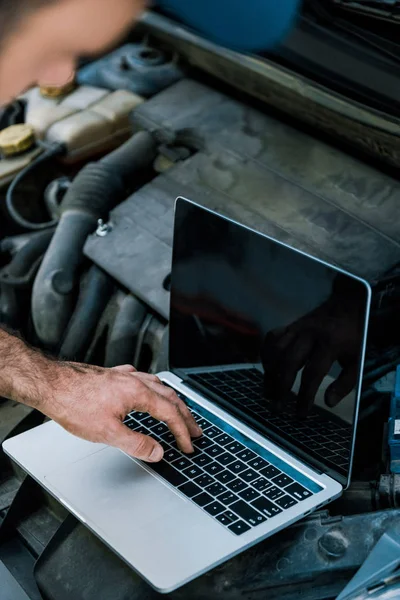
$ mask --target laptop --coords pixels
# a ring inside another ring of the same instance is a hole
[[[350,481],[371,294],[369,283],[180,197],[176,202],[171,289],[169,370],[158,376],[184,400],[205,434],[194,442],[195,454],[182,455],[166,425],[143,413],[133,412],[125,418],[126,427],[152,436],[163,445],[165,453],[161,463],[147,465],[112,448],[75,438],[52,421],[5,441],[3,447],[6,453],[160,593],[168,593],[339,497]]]

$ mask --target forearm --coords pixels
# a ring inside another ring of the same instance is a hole
[[[52,384],[57,375],[57,362],[46,357],[40,352],[28,346],[16,335],[0,329],[0,396],[34,407],[44,412],[45,405],[49,402],[49,390],[54,389]]]

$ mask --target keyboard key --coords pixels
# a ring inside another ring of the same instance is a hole
[[[158,423],[157,425],[151,428],[152,432],[153,432],[158,435],[161,435],[166,432],[169,431],[168,426],[163,423]]]
[[[265,491],[264,490],[264,495],[271,500],[275,501],[278,497],[279,498],[284,495],[284,492],[280,489],[275,486],[273,486]]]
[[[247,470],[248,469],[247,465],[239,461],[235,461],[235,462],[227,466],[227,468],[233,472],[233,473],[238,474],[243,472]]]
[[[131,412],[129,416],[130,416],[138,421],[141,421],[149,416],[149,414],[145,412],[139,412],[132,411],[134,412]]]
[[[134,420],[127,420],[129,421],[125,421],[124,423],[129,429],[134,430],[139,428],[140,427],[139,423]]]
[[[223,466],[215,462],[213,462],[208,465],[204,466],[204,470],[208,473],[214,476],[216,476],[216,475],[224,470]]]
[[[159,443],[163,448],[165,452],[170,450],[171,448],[171,447],[165,440],[161,439],[157,441],[159,442]]]
[[[182,457],[182,455],[175,449],[169,447],[169,448],[164,454],[164,460],[168,461],[166,462],[171,462],[176,460]]]
[[[224,470],[219,473],[215,474],[215,478],[219,481],[224,484],[228,484],[235,479],[235,477],[230,471]]]
[[[224,452],[223,448],[217,445],[213,445],[209,447],[204,449],[204,452],[208,454],[210,456],[214,458],[224,453]]]
[[[233,522],[238,520],[238,517],[233,513],[229,511],[220,514],[216,517],[219,522],[226,526],[232,523]]]
[[[268,465],[268,466],[260,470],[261,475],[262,475],[270,479],[271,478],[281,474],[281,471],[272,465]]]
[[[238,454],[237,453],[246,449],[244,445],[236,441],[233,442],[225,446],[225,450],[226,450],[234,454]]]
[[[173,462],[173,466],[178,469],[181,470],[187,469],[187,468],[192,466],[192,464],[190,460],[189,460],[185,457],[181,456],[179,459]]]
[[[262,497],[261,497],[252,502],[253,506],[263,513],[266,517],[270,518],[282,512],[282,509],[277,506],[270,501]]]
[[[230,509],[237,514],[248,523],[253,526],[258,525],[266,521],[265,517],[249,505],[242,500],[240,500],[230,506]]]
[[[261,477],[252,483],[252,484],[257,490],[262,492],[272,486],[271,482],[266,479],[267,478]]]
[[[253,489],[249,487],[239,492],[239,496],[244,500],[248,502],[249,502],[256,499],[260,497],[260,494]]]
[[[148,436],[152,438],[153,439],[158,442],[159,440],[159,436],[158,436],[154,433],[151,431],[149,431]]]
[[[204,492],[202,492],[202,493],[192,498],[195,503],[202,507],[207,505],[211,503],[213,499],[210,495]]]
[[[302,486],[296,482],[288,486],[285,490],[285,492],[292,495],[293,496],[298,500],[304,500],[312,496],[312,492]]]
[[[245,482],[237,478],[232,481],[226,483],[227,487],[234,492],[238,493],[248,487],[246,483]]]
[[[214,496],[217,496],[221,494],[226,491],[226,488],[221,484],[217,482],[214,482],[214,483],[206,487],[206,492]]]
[[[270,464],[265,460],[261,458],[258,457],[248,462],[248,465],[257,470],[262,470],[260,469],[264,468]]]
[[[290,484],[294,482],[294,480],[285,474],[283,472],[282,474],[275,477],[271,480],[274,484],[278,486],[283,488]]]
[[[239,499],[236,495],[229,491],[226,491],[217,497],[218,501],[222,503],[227,506],[228,506]]]
[[[160,422],[155,419],[152,417],[150,416],[142,420],[142,425],[148,427],[148,428],[153,427],[153,426],[158,424]]]
[[[212,462],[212,458],[207,455],[203,453],[201,453],[198,455],[193,457],[192,460],[197,466],[202,467],[211,463]]]
[[[216,457],[216,460],[220,463],[224,465],[226,465],[230,464],[235,461],[235,457],[231,454],[226,452],[222,452],[224,453]]]
[[[140,433],[144,435],[149,435],[150,431],[145,427],[141,425],[141,426],[134,428],[135,432]]]
[[[194,482],[201,487],[204,488],[214,482],[213,478],[206,474],[203,474],[198,477],[194,479]]]
[[[226,434],[223,434],[219,436],[215,438],[214,437],[214,441],[220,445],[223,446],[228,445],[226,444],[231,443],[235,440],[232,437]]]
[[[208,447],[213,445],[213,444],[212,440],[209,439],[203,436],[203,437],[197,439],[193,441],[194,446],[198,448],[203,450]]]
[[[223,433],[222,432],[218,427],[213,426],[206,429],[205,433],[208,438],[213,439]]]
[[[154,471],[165,479],[174,486],[177,487],[187,482],[189,480],[183,474],[174,468],[163,460],[159,462],[151,464],[151,467]]]
[[[161,435],[161,438],[168,443],[172,445],[174,445],[176,444],[176,440],[174,434],[173,436],[172,432],[169,431]]]
[[[220,503],[221,502],[215,501],[210,504],[204,507],[204,510],[210,514],[210,515],[215,516],[224,511],[225,510],[225,506]]]
[[[253,459],[257,457],[256,453],[248,449],[245,449],[237,454],[237,458],[245,462],[248,462]]]
[[[297,500],[288,495],[285,495],[280,498],[279,498],[275,501],[281,508],[286,509],[287,509],[297,504]]]
[[[243,472],[239,475],[243,480],[247,482],[251,482],[258,478],[259,477],[259,473],[251,469],[249,469]]]
[[[186,476],[192,479],[193,479],[201,475],[203,472],[200,468],[195,465],[194,465],[187,468],[183,470],[185,471],[182,471]]]
[[[230,531],[237,535],[241,535],[246,532],[250,530],[250,527],[243,521],[239,520],[228,527]]]
[[[192,482],[187,482],[189,483],[184,484],[178,488],[184,495],[190,498],[199,494],[202,492],[201,488]]]
[[[195,416],[195,419],[199,427],[201,427],[203,430],[212,425],[212,423],[201,417],[197,419]]]

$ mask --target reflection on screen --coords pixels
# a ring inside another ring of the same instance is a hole
[[[176,213],[171,302],[170,367],[184,371],[191,380],[213,395],[214,400],[229,405],[253,426],[276,437],[329,467],[347,475],[354,428],[354,419],[364,336],[368,289],[361,282],[183,200],[178,200]]]

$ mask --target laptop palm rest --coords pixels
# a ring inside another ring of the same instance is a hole
[[[157,589],[162,590],[175,588],[177,580],[185,581],[193,578],[193,573],[205,571],[210,560],[220,560],[239,545],[239,540],[191,502],[187,500],[149,473],[138,463],[114,448],[104,448],[46,476],[45,480],[52,492],[62,500],[75,515],[97,534],[110,547]],[[183,548],[185,548],[185,560],[179,560]],[[208,541],[211,537],[216,539],[211,548]],[[192,544],[188,545],[188,540],[192,540]]]
[[[104,448],[46,476],[47,482],[61,498],[71,502],[70,508],[83,520],[89,524],[91,520],[102,528],[107,537],[110,533],[109,526],[115,531],[121,523],[121,534],[128,534],[142,527],[174,509],[185,501],[162,483],[152,476],[139,464],[122,453],[112,448]]]

